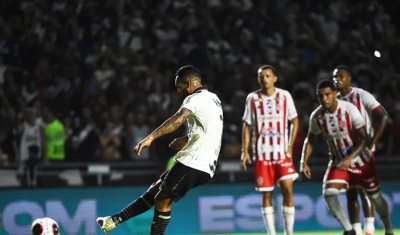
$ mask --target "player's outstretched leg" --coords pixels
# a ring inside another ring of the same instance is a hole
[[[153,207],[154,203],[154,198],[158,190],[161,181],[157,181],[157,182],[151,185],[148,191],[128,205],[125,208],[115,215],[103,217],[98,217],[96,220],[102,231],[106,232],[106,233],[110,232],[114,229],[120,224],[126,221],[147,211]]]
[[[365,191],[362,187],[358,187],[357,190],[360,196],[362,204],[362,207],[365,219],[364,224],[364,229],[365,235],[374,235],[375,230],[375,226],[374,224],[375,220],[374,215],[375,210],[374,205],[369,198]]]
[[[390,219],[390,215],[388,206],[387,202],[384,197],[383,197],[379,188],[373,191],[367,191],[369,196],[371,200],[375,206],[375,209],[381,220],[384,226],[385,232],[386,235],[393,235],[393,231],[392,224]]]
[[[153,219],[151,226],[151,230],[150,234],[153,235],[164,235],[165,233],[171,217],[171,206],[172,200],[169,195],[164,192],[165,191],[161,191],[156,195],[155,202],[155,207]]]
[[[266,192],[262,192],[262,214],[264,221],[265,226],[268,234],[271,235],[276,235],[275,222],[275,216],[274,209],[272,203],[272,198],[273,194],[272,191],[264,191]]]
[[[360,205],[358,199],[358,194],[356,186],[352,187],[350,187],[346,192],[347,201],[347,205],[350,222],[351,222],[352,226],[356,233],[356,235],[361,235],[363,234],[362,227],[360,221]]]
[[[323,193],[324,197],[329,209],[333,215],[335,217],[345,230],[344,235],[356,235],[356,234],[350,222],[346,216],[345,210],[344,209],[338,198],[339,193],[339,189],[343,188],[344,184],[340,183],[329,183],[324,186]]]
[[[283,198],[282,211],[284,222],[284,234],[287,235],[293,235],[293,230],[295,218],[295,210],[293,198],[293,180],[291,179],[286,179],[288,180],[283,180],[279,182]]]

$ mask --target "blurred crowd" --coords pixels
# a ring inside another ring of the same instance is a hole
[[[45,127],[51,122],[63,127],[65,135],[63,139],[64,155],[54,160],[73,161],[116,161],[125,160],[142,161],[153,159],[165,162],[175,153],[166,146],[173,138],[185,135],[186,127],[182,127],[178,132],[161,138],[139,156],[132,155],[132,147],[178,109],[181,101],[175,96],[174,73],[181,65],[192,64],[198,67],[208,88],[219,95],[223,102],[225,114],[225,131],[221,156],[227,159],[239,159],[241,147],[240,140],[241,122],[246,94],[257,89],[257,68],[263,64],[272,64],[278,72],[277,86],[289,90],[294,98],[301,122],[301,127],[294,153],[298,158],[308,125],[308,116],[317,105],[314,88],[318,80],[331,77],[335,65],[344,64],[351,68],[354,85],[372,92],[388,111],[392,119],[378,147],[378,154],[400,154],[400,137],[400,54],[399,19],[395,11],[397,2],[377,1],[365,1],[355,2],[340,0],[316,2],[309,0],[206,0],[165,0],[159,1],[137,0],[2,0],[0,6],[0,162],[24,161],[32,156],[47,156],[48,146],[33,148],[25,140],[34,126],[42,130],[33,142],[44,143],[53,137]],[[321,141],[315,149],[317,154],[326,152],[325,146]]]

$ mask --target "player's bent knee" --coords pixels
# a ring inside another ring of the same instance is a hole
[[[333,188],[327,188],[323,189],[323,195],[324,197],[337,196],[339,195],[339,189]]]

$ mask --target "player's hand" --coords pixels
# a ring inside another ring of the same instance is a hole
[[[150,136],[148,136],[137,144],[134,149],[135,155],[136,153],[139,157],[140,155],[140,153],[142,149],[150,146],[154,139]]]
[[[179,151],[186,145],[188,141],[188,137],[186,136],[184,137],[182,137],[174,139],[169,145],[170,148],[174,150]]]
[[[251,164],[251,160],[250,155],[248,152],[242,152],[241,158],[242,162],[242,166],[245,171],[247,170],[247,163]]]
[[[311,178],[311,172],[309,167],[307,163],[303,163],[300,170],[305,176],[306,177],[309,179]]]
[[[349,169],[351,164],[352,158],[349,158],[347,157],[345,158],[339,163],[337,167],[339,167],[337,168],[344,171]]]

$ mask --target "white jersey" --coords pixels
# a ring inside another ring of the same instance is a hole
[[[351,92],[347,95],[343,96],[338,93],[338,98],[342,100],[347,101],[355,105],[360,112],[364,119],[367,132],[370,137],[373,137],[374,133],[374,132],[371,121],[371,115],[373,110],[377,108],[381,107],[381,104],[377,101],[373,95],[366,91],[360,88],[352,88]]]
[[[38,147],[39,149],[39,157],[41,154],[41,133],[42,123],[40,120],[36,120],[34,125],[30,125],[26,122],[23,123],[24,127],[20,145],[20,157],[21,161],[26,161],[29,157],[29,147],[34,145]]]
[[[333,161],[336,165],[352,151],[357,141],[354,137],[354,130],[362,128],[365,128],[365,123],[364,118],[358,110],[356,106],[349,102],[338,100],[338,106],[334,113],[328,113],[320,106],[310,115],[309,132],[314,134],[318,134],[322,133],[323,138],[326,140],[333,158]],[[356,162],[361,166],[371,158],[371,154],[368,148],[365,148],[359,156],[354,157],[352,164],[352,168]]]
[[[220,100],[216,94],[212,93],[205,89],[201,89],[185,98],[181,107],[190,110],[193,114],[187,119],[188,123],[188,142],[184,148],[176,154],[176,160],[187,166],[210,174],[211,178],[214,175],[220,151],[221,145],[223,126],[223,112]]]
[[[275,92],[270,96],[265,95],[259,90],[251,93],[247,96],[245,109],[243,117],[243,121],[249,125],[253,126],[253,159],[263,161],[276,161],[285,159],[287,157],[285,153],[287,150],[289,138],[289,134],[288,121],[290,121],[297,117],[297,112],[292,97],[288,91],[279,88],[275,88]]]

